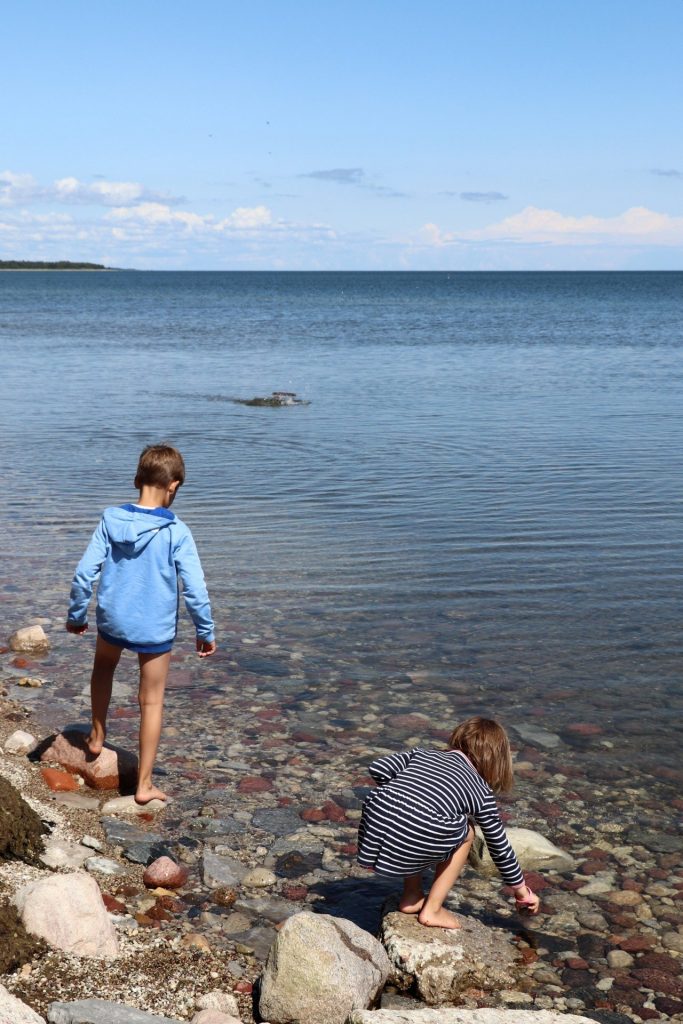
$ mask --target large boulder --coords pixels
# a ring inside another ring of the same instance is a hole
[[[4,986],[0,985],[0,1021],[3,1024],[45,1024],[44,1018],[39,1015],[32,1009],[9,992]]]
[[[533,871],[549,870],[562,872],[575,870],[576,862],[572,856],[556,846],[542,835],[532,830],[521,828],[507,828],[506,833],[521,866],[522,870]],[[491,858],[483,837],[477,829],[469,856],[469,862],[480,874],[490,877],[497,875],[498,871]]]
[[[388,977],[390,965],[385,951],[375,938],[348,920],[304,912],[289,918],[280,931],[269,952],[261,982],[259,1009],[261,1018],[275,1024],[343,1024],[352,1009],[366,1008],[374,1004]]]
[[[504,989],[514,985],[515,950],[509,938],[500,932],[485,926],[473,918],[456,915],[460,922],[460,929],[431,928],[419,924],[416,917],[391,910],[382,920],[381,937],[392,965],[391,980],[401,989],[416,987],[421,997],[428,1005],[439,1006],[456,1001],[463,990],[473,987],[489,991]],[[389,901],[389,907],[395,906],[395,901]]]
[[[97,790],[112,790],[124,788],[134,788],[137,780],[137,756],[107,743],[98,756],[91,754],[86,745],[86,739],[89,733],[88,727],[71,727],[54,737],[51,743],[41,753],[41,761],[57,762],[70,773],[80,775],[88,785]]]
[[[515,1009],[460,1009],[452,1008],[426,1009],[404,1010],[354,1011],[348,1016],[346,1024],[564,1024],[567,1017],[571,1016],[571,1020],[565,1024],[596,1024],[594,1020],[581,1016],[566,1014],[556,1011],[522,1011]]]
[[[11,650],[18,653],[37,654],[45,654],[49,649],[49,640],[41,625],[32,625],[18,629],[9,637],[9,645]]]
[[[69,874],[60,874],[37,880],[23,887],[15,896],[15,901],[26,930],[42,938],[53,947],[79,956],[107,959],[115,958],[118,954],[118,942],[114,926],[106,910],[98,885],[92,877],[82,871]]]
[[[18,859],[28,863],[37,863],[44,846],[42,835],[48,830],[39,816],[20,794],[4,777],[0,776],[0,861]]]

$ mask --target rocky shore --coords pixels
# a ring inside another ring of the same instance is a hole
[[[344,921],[368,936],[379,965],[366,983],[378,1008],[350,1007],[355,1024],[430,1021],[430,1007],[457,1006],[440,1012],[439,1022],[469,1020],[465,1012],[485,1009],[521,1023],[530,1010],[537,1024],[565,1013],[613,1024],[652,1019],[683,1020],[683,984],[680,980],[683,928],[681,845],[672,814],[683,805],[667,779],[648,780],[616,771],[601,758],[612,742],[595,723],[569,720],[552,731],[545,720],[528,715],[506,723],[516,744],[516,794],[504,811],[510,822],[551,840],[558,860],[536,850],[530,882],[543,898],[540,916],[521,920],[484,861],[467,870],[449,905],[464,918],[462,933],[430,934],[386,903],[396,886],[369,876],[354,864],[357,819],[369,781],[364,766],[384,749],[441,742],[452,723],[454,697],[434,693],[415,713],[414,679],[401,675],[391,680],[391,712],[378,705],[372,684],[342,676],[330,687],[316,687],[296,671],[297,659],[258,638],[224,659],[222,681],[196,686],[189,649],[175,654],[161,764],[173,803],[138,814],[131,800],[64,770],[65,756],[49,742],[68,725],[59,709],[83,705],[87,679],[84,657],[66,673],[64,652],[0,652],[0,776],[8,781],[49,826],[43,860],[0,859],[0,905],[13,906],[26,885],[77,875],[97,882],[117,951],[106,959],[41,944],[32,949],[7,929],[2,945],[18,947],[3,968],[0,985],[45,1020],[78,1021],[63,1005],[96,998],[175,1020],[198,1020],[201,1013],[239,1015],[241,1021],[297,1019],[273,1003],[275,966],[289,962],[279,985],[294,977],[296,959],[282,942],[313,918],[309,950],[329,921]],[[117,747],[133,752],[135,717],[132,682],[123,681],[112,718]],[[307,959],[310,977],[295,984],[299,995],[333,988],[329,975],[318,977]],[[38,749],[21,749],[21,730],[34,735]],[[361,941],[349,931],[339,940],[346,949]],[[79,736],[66,730],[68,745],[77,750]],[[144,876],[156,861],[161,874]]]

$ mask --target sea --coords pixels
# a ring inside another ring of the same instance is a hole
[[[3,678],[14,696],[54,723],[84,710],[94,633],[78,639],[62,631],[72,573],[104,507],[134,499],[133,476],[142,446],[164,440],[181,448],[188,475],[173,509],[194,532],[213,602],[220,652],[211,663],[192,657],[192,626],[182,617],[177,651],[185,658],[181,684],[169,691],[168,717],[195,746],[208,741],[201,695],[244,684],[254,705],[286,695],[289,719],[354,731],[381,749],[399,749],[407,736],[390,723],[412,713],[409,740],[481,712],[510,725],[513,744],[588,757],[595,777],[674,780],[680,768],[683,643],[683,273],[146,272],[0,273],[0,528],[2,540],[1,639],[33,619],[43,620],[52,642],[43,689],[18,688],[16,677],[27,671],[2,655]],[[210,740],[218,762],[236,735],[226,704],[211,714]],[[244,404],[277,391],[292,392],[297,400],[278,407]]]

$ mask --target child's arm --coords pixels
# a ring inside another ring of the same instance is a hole
[[[70,601],[66,625],[67,630],[72,633],[84,633],[87,629],[87,610],[95,582],[99,575],[108,550],[109,543],[103,520],[102,519],[93,534],[89,544],[76,569],[72,583],[70,595]]]
[[[213,621],[208,593],[196,546],[188,529],[182,533],[174,551],[175,566],[183,587],[183,596],[187,610],[195,625],[197,640],[197,649],[201,656],[210,656],[216,649]]]
[[[475,820],[481,829],[493,862],[500,873],[504,882],[516,890],[520,890],[525,885],[523,875],[516,856],[507,836],[493,795],[489,795],[482,802],[481,806],[474,815]]]
[[[406,768],[415,750],[410,750],[382,757],[371,763],[368,769],[369,773],[379,786],[387,782],[398,775],[402,771]]]

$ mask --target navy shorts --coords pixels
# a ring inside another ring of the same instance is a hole
[[[159,644],[141,643],[135,643],[124,639],[112,637],[98,628],[98,634],[105,641],[114,646],[130,650],[136,653],[145,654],[157,654],[166,653],[172,650],[174,640],[167,641]]]

